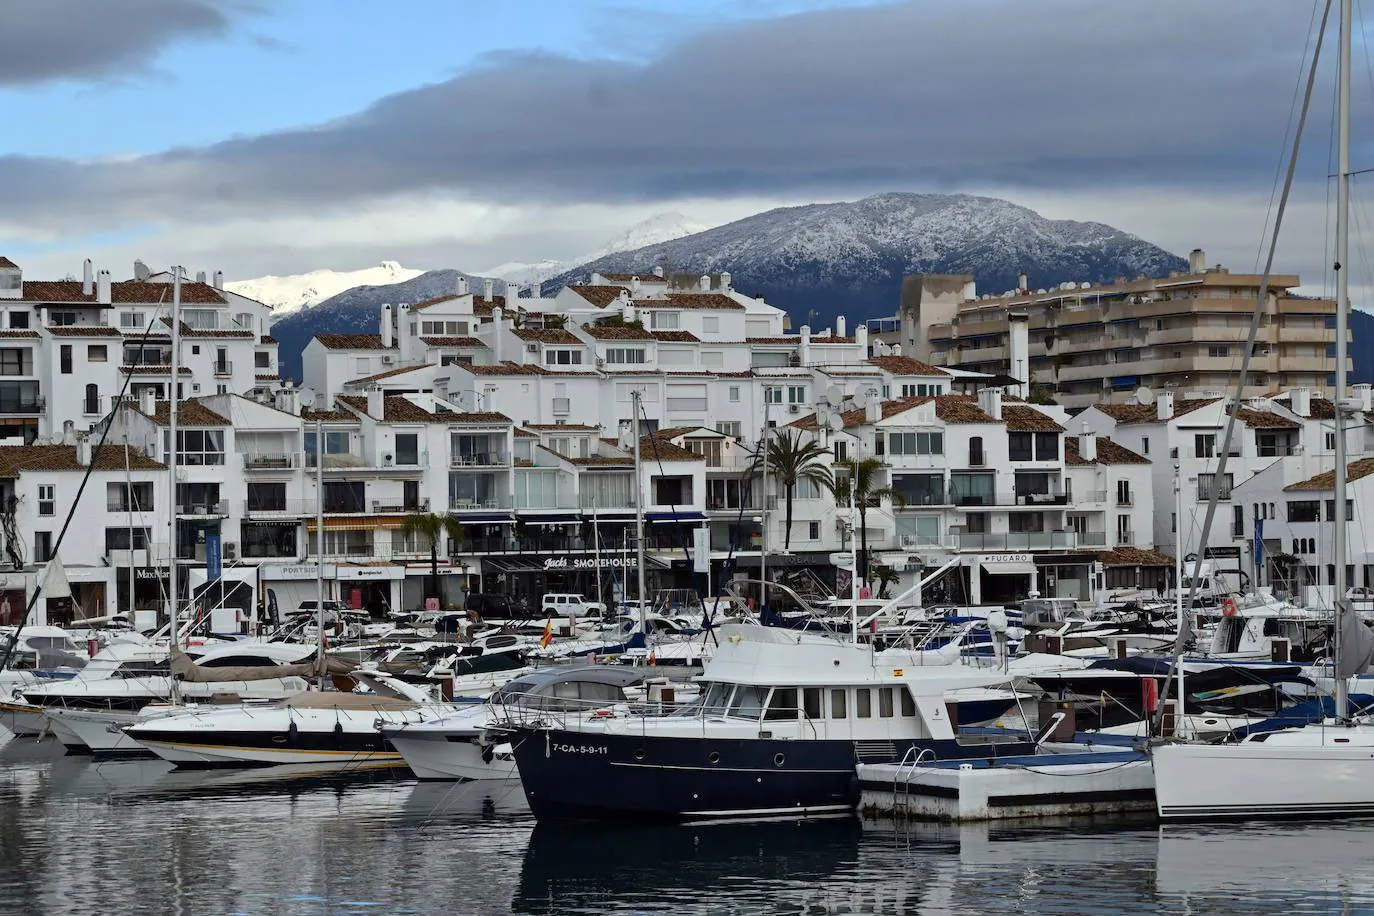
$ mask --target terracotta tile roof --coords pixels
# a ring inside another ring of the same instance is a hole
[[[465,365],[460,367],[476,375],[506,376],[511,375],[543,375],[550,374],[540,366],[520,364],[507,360],[497,364],[489,365]]]
[[[389,349],[382,345],[380,334],[329,334],[316,334],[313,339],[317,341],[327,349],[334,350],[362,349],[375,350]]]
[[[641,459],[646,462],[657,461],[704,461],[705,457],[689,450],[676,445],[660,435],[641,436],[640,445]]]
[[[197,401],[191,400],[178,401],[178,426],[210,427],[231,426],[231,421]],[[151,419],[160,426],[170,426],[170,403],[166,401],[157,401]],[[126,402],[134,409],[138,409],[134,402]]]
[[[30,445],[26,446],[0,446],[0,477],[14,477],[25,471],[84,471],[85,467],[77,461],[77,449],[75,445]],[[122,445],[117,447],[107,445],[103,448],[93,449],[93,464],[97,470],[124,472],[126,465],[126,453]],[[129,448],[127,455],[128,468],[132,470],[165,470],[165,465],[149,458],[139,450]]]
[[[1301,429],[1301,423],[1273,412],[1241,407],[1236,413],[1236,417],[1249,428],[1266,429]]]
[[[383,415],[382,422],[467,423],[510,423],[510,419],[503,414],[495,412],[476,412],[466,413],[442,410],[432,412],[402,396],[386,396],[383,400]],[[348,395],[337,397],[337,401],[364,415],[371,416],[368,411],[368,397]]]
[[[81,280],[62,281],[24,281],[21,301],[96,304],[96,293],[83,293]],[[113,304],[152,304],[172,301],[173,287],[171,283],[143,281],[120,281],[111,284],[111,300]],[[181,288],[182,304],[223,304],[227,301],[214,287],[204,283],[183,282]]]
[[[532,460],[517,457],[512,460],[515,467],[523,467],[528,468],[534,466]]]
[[[1096,404],[1093,408],[1116,419],[1119,424],[1133,424],[1158,422],[1157,405],[1121,404]],[[1199,398],[1195,399],[1176,399],[1174,403],[1174,411],[1171,419],[1175,419],[1217,402],[1219,398]]]
[[[40,335],[37,331],[27,330],[0,330],[0,338],[16,338],[39,339]]]
[[[18,265],[8,258],[4,256],[0,256],[0,268],[11,269],[20,269]]]
[[[1003,419],[1009,431],[1022,431],[1063,432],[1065,428],[1047,416],[1032,407],[1016,405],[1003,404],[1002,409]]]
[[[493,295],[492,300],[488,301],[476,293],[471,292],[466,294],[472,297],[474,314],[481,314],[479,307],[485,307],[486,314],[490,314],[492,308],[497,306],[504,307],[506,300],[504,296],[498,295]],[[438,304],[463,298],[455,294],[448,294],[421,301],[411,306],[410,311],[422,311]]]
[[[279,380],[279,376],[271,374],[257,374],[255,377],[256,381],[275,381]]]
[[[820,336],[813,335],[811,339],[811,343],[824,345],[833,344],[852,344],[855,342],[853,337],[848,336],[844,337],[834,335]]]
[[[252,332],[245,330],[215,329],[196,329],[182,321],[180,333],[182,337],[197,338],[245,338],[250,339],[257,336]],[[160,319],[162,323],[170,328],[171,324],[170,318],[165,317]]]
[[[755,373],[751,370],[733,371],[732,372],[722,371],[712,373],[715,377],[726,378],[751,378],[755,377]]]
[[[720,310],[743,311],[745,307],[729,296],[721,293],[697,293],[676,292],[667,294],[663,299],[635,300],[636,308],[699,310]]]
[[[421,341],[429,346],[444,347],[475,347],[484,348],[485,346],[479,338],[468,336],[442,336],[438,337],[420,337]]]
[[[555,431],[559,430],[580,431],[598,431],[602,428],[599,426],[584,424],[525,424],[525,429],[544,431]]]
[[[602,285],[598,286],[588,285],[571,285],[566,288],[578,295],[591,304],[599,308],[604,308],[618,299],[622,290],[628,293],[628,289],[620,286]]]
[[[537,329],[523,328],[512,331],[521,340],[557,344],[581,344],[580,340],[569,331],[561,328]]]
[[[945,376],[944,371],[931,365],[908,356],[879,356],[869,358],[868,362],[892,374],[897,375]]]
[[[259,343],[262,345],[271,345],[279,343],[275,338],[270,335],[262,335],[259,339]]]
[[[1064,460],[1066,465],[1080,465],[1099,464],[1110,465],[1133,464],[1151,464],[1150,459],[1118,444],[1109,438],[1101,436],[1097,436],[1097,460],[1092,462],[1083,459],[1079,450],[1079,437],[1067,435],[1064,439]]]
[[[539,438],[536,434],[520,428],[517,428],[514,432],[514,437],[521,439],[535,439]]]
[[[410,311],[423,310],[431,306],[445,302],[452,301],[461,298],[455,293],[453,294],[447,294],[435,297],[415,303],[410,307]]]
[[[619,273],[611,274],[601,274],[600,276],[606,280],[614,282],[630,282],[634,279],[638,279],[644,282],[666,284],[668,280],[664,277],[660,277],[651,272],[644,274],[623,274]]]
[[[123,334],[117,329],[105,326],[64,325],[66,326],[49,326],[44,329],[49,334],[54,336],[122,338]]]
[[[971,397],[955,395],[917,396],[886,401],[882,405],[881,418],[886,419],[921,405],[934,401],[936,417],[946,423],[998,423],[993,418],[982,410]],[[840,413],[847,429],[868,423],[865,410],[851,410]],[[789,424],[793,427],[812,430],[817,429],[817,422],[814,414]]]
[[[393,369],[367,376],[356,378],[351,380],[347,384],[354,385],[391,377],[425,368],[433,368],[433,364],[426,363],[415,365],[398,367]]]
[[[1107,566],[1165,566],[1172,567],[1176,564],[1174,557],[1157,550],[1123,546],[1110,550],[1097,552],[1097,560]]]
[[[147,375],[171,374],[171,365],[120,365],[120,371],[129,375]],[[185,366],[181,366],[179,374],[184,376],[193,374],[192,370]]]
[[[592,456],[579,458],[564,458],[570,463],[581,466],[633,466],[633,458],[629,456]]]
[[[307,407],[302,409],[301,415],[303,420],[312,421],[318,420],[324,422],[351,422],[355,423],[359,420],[355,415],[346,411],[336,410],[321,410],[314,408]]]
[[[1311,491],[1332,490],[1334,486],[1334,469],[1319,474],[1311,478],[1284,487],[1284,492],[1301,491]],[[1347,464],[1348,481],[1353,482],[1374,473],[1374,458],[1365,458]]]
[[[666,331],[651,331],[650,334],[654,339],[665,342],[699,342],[700,339],[690,331],[680,330],[668,330]]]
[[[1312,396],[1310,400],[1310,418],[1329,420],[1335,418],[1335,407],[1334,402],[1327,398]],[[1274,399],[1279,403],[1291,410],[1291,400],[1289,395]]]
[[[746,338],[744,342],[748,344],[761,345],[799,345],[800,341],[800,337],[788,337],[752,337]]]
[[[590,324],[583,327],[590,337],[600,340],[654,340],[654,335],[646,329],[629,326],[610,326],[598,324]]]

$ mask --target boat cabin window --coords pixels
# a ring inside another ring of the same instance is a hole
[[[797,688],[775,688],[770,697],[764,719],[769,720],[795,720],[797,716]]]
[[[768,692],[767,688],[749,685],[737,686],[729,710],[729,716],[748,719],[758,719],[762,716],[765,701]]]
[[[1022,621],[1024,626],[1042,626],[1051,625],[1063,622],[1064,616],[1060,608],[1053,602],[1046,600],[1032,600],[1023,601],[1021,607],[1023,617]]]
[[[879,697],[879,713],[881,717],[888,718],[893,717],[894,713],[893,690],[891,687],[883,687],[878,689]]]
[[[914,699],[908,689],[899,687],[899,691],[901,710],[901,715],[905,717],[914,717],[916,714],[916,709]]]
[[[831,704],[830,717],[834,719],[843,719],[847,718],[846,690],[842,689],[833,689],[830,691],[831,697]]]
[[[622,694],[619,688],[612,684],[593,682],[578,682],[579,698],[585,701],[601,703],[613,703],[622,700]]]
[[[726,710],[731,688],[731,685],[720,683],[711,683],[705,692],[702,705],[705,712],[721,714]]]
[[[803,698],[804,714],[807,719],[818,719],[822,718],[822,692],[821,688],[805,688],[803,692]]]
[[[872,714],[871,695],[869,688],[858,688],[855,690],[856,698],[856,714],[858,718],[870,718]]]

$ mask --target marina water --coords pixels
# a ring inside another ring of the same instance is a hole
[[[288,768],[206,772],[176,772],[160,761],[99,762],[61,755],[50,743],[16,738],[0,751],[0,913],[336,914],[661,913],[683,914],[1022,913],[1040,914],[1374,912],[1374,880],[1363,859],[1374,838],[1374,823],[1259,825],[1159,829],[1149,822],[1123,826],[1079,822],[953,827],[844,820],[672,826],[535,825],[517,785],[419,783],[405,775],[379,770],[321,777]]]

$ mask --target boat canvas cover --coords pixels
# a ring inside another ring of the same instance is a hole
[[[1337,677],[1346,678],[1367,672],[1374,658],[1374,636],[1356,613],[1347,610],[1342,616],[1340,635],[1341,639],[1341,649]]]
[[[253,681],[292,677],[309,677],[318,673],[316,661],[311,660],[299,663],[282,665],[223,667],[203,667],[196,664],[188,655],[178,648],[173,648],[171,654],[171,668],[172,676],[182,681],[195,683]]]

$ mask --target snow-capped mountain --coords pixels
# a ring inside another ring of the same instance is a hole
[[[1033,210],[1001,199],[964,195],[917,194],[893,192],[854,201],[775,209],[700,233],[603,256],[548,280],[549,292],[593,273],[647,272],[660,263],[674,272],[731,272],[736,287],[789,310],[796,323],[826,324],[834,315],[844,313],[852,320],[894,314],[898,305],[902,277],[922,273],[967,273],[975,276],[980,292],[998,293],[1016,287],[1018,271],[1026,271],[1032,288],[1047,287],[1066,280],[1104,282],[1119,276],[1158,275],[1187,265],[1181,258],[1135,236],[1101,223],[1046,219]]]
[[[656,215],[632,226],[595,251],[568,261],[544,260],[533,262],[508,262],[479,272],[484,276],[506,278],[525,285],[546,280],[573,268],[617,252],[629,251],[703,232],[709,227],[679,213],[671,212]]]
[[[229,282],[225,284],[230,291],[274,306],[274,320],[304,308],[312,306],[344,291],[359,286],[378,286],[403,282],[419,276],[423,271],[405,268],[396,261],[383,261],[378,266],[350,271],[317,270],[298,275],[280,276],[270,275],[247,280]]]

